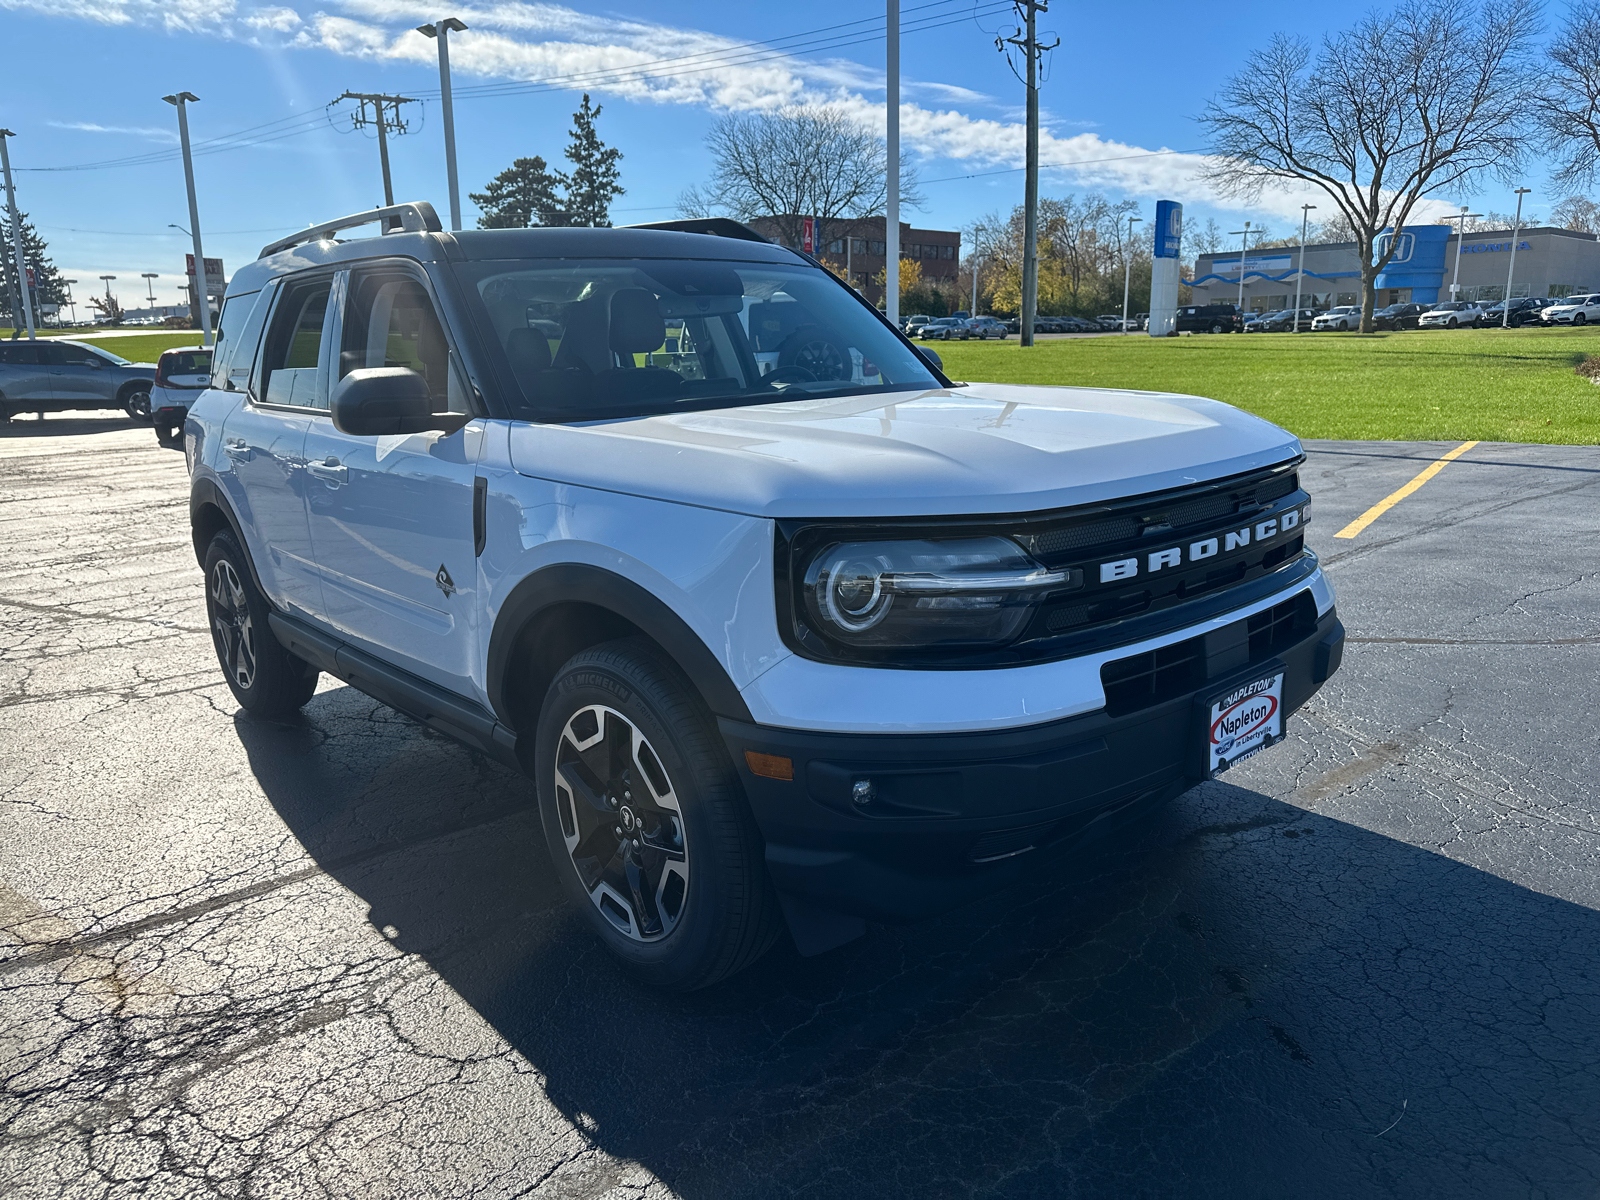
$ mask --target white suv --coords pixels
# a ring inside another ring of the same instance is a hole
[[[219,659],[238,703],[256,714],[293,714],[326,671],[533,779],[549,851],[569,895],[607,945],[646,980],[676,989],[703,986],[752,962],[786,926],[802,953],[817,953],[856,936],[866,920],[912,920],[1052,866],[1051,846],[1133,818],[1284,736],[1287,718],[1339,667],[1344,639],[1329,587],[1303,537],[1308,510],[1295,437],[1220,402],[1146,392],[959,384],[816,261],[724,220],[629,228],[444,232],[427,204],[366,212],[275,243],[229,284],[212,380],[186,420],[193,533]],[[376,220],[400,227],[385,236],[336,243],[332,233]]]
[[[1600,321],[1600,294],[1575,295],[1556,302],[1544,310],[1540,320],[1546,324],[1582,325]]]
[[[1312,320],[1311,327],[1313,331],[1346,331],[1360,328],[1361,310],[1359,306],[1338,306],[1318,315]]]

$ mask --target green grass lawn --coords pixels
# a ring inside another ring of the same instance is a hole
[[[89,340],[85,344],[101,349],[133,362],[155,363],[163,351],[179,347],[198,346],[202,344],[202,333],[192,330],[167,333],[121,337],[103,337]]]
[[[1573,371],[1586,354],[1600,355],[1600,330],[1530,330],[1436,331],[1370,335],[1342,334],[1217,335],[1152,338],[1142,334],[1042,341],[1026,351],[1015,341],[938,343],[937,348],[952,379],[976,381],[1123,388],[1195,394],[1225,401],[1262,416],[1305,438],[1392,440],[1479,440],[1573,444],[1600,444],[1600,389]]]

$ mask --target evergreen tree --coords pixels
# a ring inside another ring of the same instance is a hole
[[[549,171],[542,157],[535,156],[530,158],[519,158],[492,180],[483,193],[469,193],[469,199],[483,211],[478,223],[480,229],[565,225],[569,223],[556,189],[568,185],[568,178],[560,172]]]
[[[606,146],[598,137],[594,124],[601,111],[601,106],[591,106],[590,96],[584,93],[579,111],[575,112],[571,140],[565,156],[574,164],[568,180],[567,203],[570,224],[577,226],[609,227],[609,203],[615,197],[626,191],[618,184],[620,151]]]
[[[48,253],[48,246],[29,222],[25,213],[19,214],[25,263],[32,269],[34,278],[31,293],[35,323],[40,321],[39,305],[48,303],[66,305],[66,289]],[[10,225],[5,213],[0,210],[0,238],[4,239],[0,258],[0,301],[19,326],[22,320],[21,297],[16,284],[15,252]]]

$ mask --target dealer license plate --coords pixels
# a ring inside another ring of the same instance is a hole
[[[1283,735],[1282,690],[1284,674],[1280,671],[1238,685],[1213,700],[1209,707],[1208,724],[1207,769],[1212,774],[1220,772],[1280,740]]]

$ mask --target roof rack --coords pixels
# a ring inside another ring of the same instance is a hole
[[[381,222],[384,233],[397,232],[442,232],[443,226],[432,205],[424,200],[376,208],[313,226],[269,244],[262,249],[258,257],[263,258],[308,242],[328,239],[335,232]]]
[[[724,237],[770,244],[770,240],[746,225],[727,218],[698,218],[630,225],[624,228],[676,231]]]

